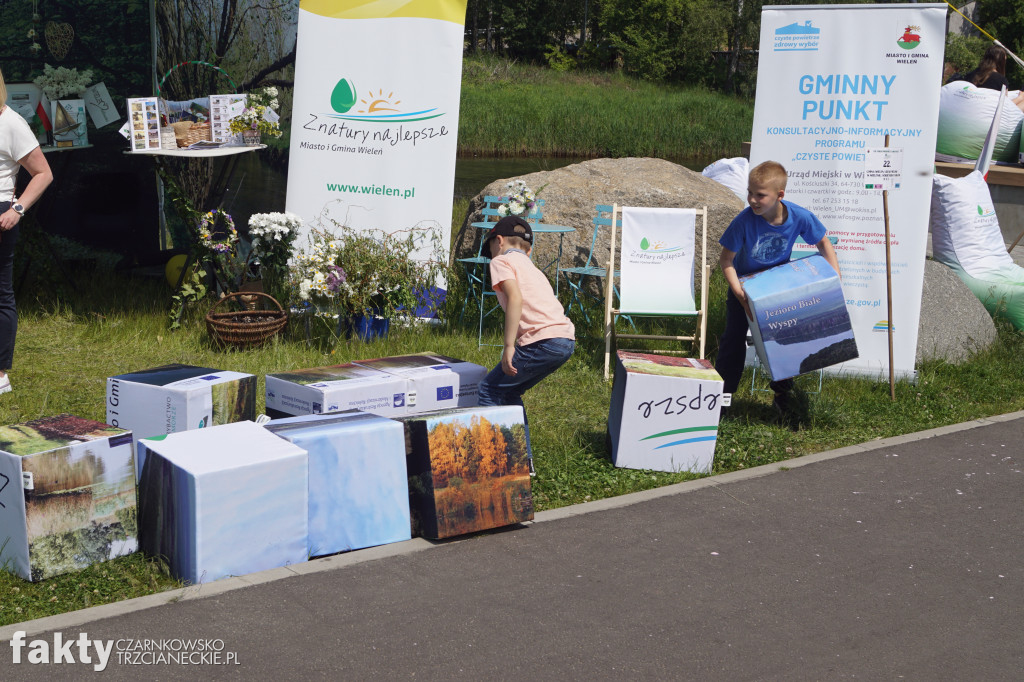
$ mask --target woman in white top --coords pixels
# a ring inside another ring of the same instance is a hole
[[[52,180],[52,173],[36,138],[24,118],[4,104],[0,109],[0,393],[11,392],[11,383],[6,371],[12,367],[17,325],[17,314],[14,295],[13,280],[14,251],[19,232],[19,224],[26,211],[35,203]],[[16,182],[20,168],[26,169],[32,178],[20,195],[16,195]],[[7,94],[2,72],[0,72],[0,102],[6,102]]]

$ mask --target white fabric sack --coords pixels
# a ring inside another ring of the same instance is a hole
[[[941,160],[968,159],[973,161],[978,158],[995,113],[1001,95],[999,91],[976,87],[967,81],[952,81],[941,88],[936,146],[936,159]],[[1017,163],[1021,144],[1021,132],[1024,113],[1010,101],[1004,104],[992,161]],[[1019,93],[1015,91],[1007,94],[1010,99]]]
[[[983,278],[986,274],[1014,264],[1011,255],[1007,252],[987,183],[979,171],[973,171],[965,177],[953,178],[938,174],[933,175],[930,222],[934,258],[950,266],[959,265],[968,274],[976,278]]]
[[[732,191],[742,200],[746,203],[749,171],[749,159],[742,157],[721,159],[714,162],[703,169],[702,175],[722,184]]]

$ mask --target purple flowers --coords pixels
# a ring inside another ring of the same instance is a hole
[[[331,293],[335,293],[340,289],[342,284],[346,281],[346,274],[340,266],[332,265],[327,268],[328,271],[325,280],[327,287]]]

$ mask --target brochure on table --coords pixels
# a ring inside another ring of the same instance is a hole
[[[128,98],[127,103],[129,114],[129,138],[131,142],[131,151],[138,151],[157,150],[161,148],[160,129],[160,121],[158,111],[158,98],[154,97]]]
[[[230,131],[230,120],[244,109],[247,99],[246,94],[223,94],[210,96],[210,118],[213,142],[241,142],[235,139],[241,136]]]

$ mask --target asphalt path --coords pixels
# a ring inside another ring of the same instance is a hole
[[[626,496],[541,513],[532,524],[439,544],[419,539],[63,615],[0,628],[0,680],[98,676],[106,680],[335,679],[519,680],[614,679],[731,680],[1024,680],[1024,413],[1014,413]],[[64,663],[53,663],[57,635]],[[100,657],[93,640],[108,653],[103,671]],[[51,663],[31,663],[41,657],[44,643]],[[207,648],[184,656],[181,647]]]

